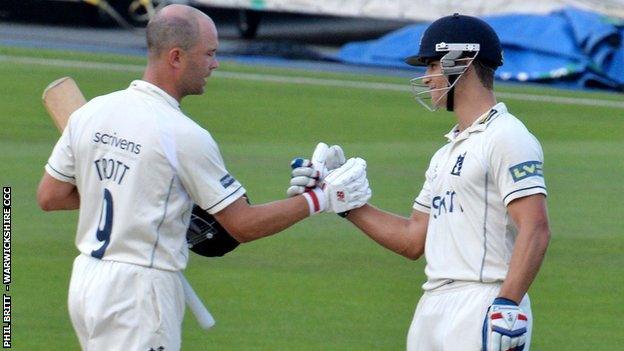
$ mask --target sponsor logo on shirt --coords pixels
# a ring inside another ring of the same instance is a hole
[[[431,207],[431,213],[434,219],[436,219],[444,214],[456,212],[463,212],[463,208],[455,201],[457,194],[455,191],[446,191],[443,195],[439,196],[435,196],[432,200]]]
[[[514,181],[515,182],[534,176],[543,177],[543,173],[542,162],[538,161],[528,161],[513,166],[509,168],[511,174]]]
[[[220,179],[220,182],[223,187],[226,188],[228,187],[235,182],[235,180],[231,175],[227,174],[225,176]]]
[[[92,140],[93,142],[98,143],[123,150],[137,155],[140,154],[142,145],[134,141],[121,137],[117,136],[116,132],[111,133],[101,132],[96,132]]]

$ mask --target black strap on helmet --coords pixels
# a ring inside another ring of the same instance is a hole
[[[454,111],[454,94],[455,88],[454,83],[459,77],[459,75],[449,75],[448,77],[449,83],[452,87],[449,90],[447,94],[447,98],[446,107],[447,111],[451,112]]]

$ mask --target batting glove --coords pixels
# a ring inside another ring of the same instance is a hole
[[[287,190],[287,196],[292,197],[303,193],[319,185],[321,180],[321,172],[318,170],[313,168],[311,161],[303,158],[295,158],[291,163],[291,175],[290,186]]]
[[[315,187],[302,194],[308,202],[311,214],[317,213],[322,211],[334,213],[342,213],[362,206],[367,203],[372,194],[366,174],[366,161],[360,158],[351,158],[344,165],[330,172],[325,178],[321,187]]]
[[[528,322],[528,318],[522,310],[514,301],[504,298],[498,297],[493,302],[486,314],[483,327],[483,351],[521,351],[524,349]]]
[[[296,196],[310,190],[316,186],[321,184],[326,175],[331,171],[345,164],[345,159],[344,152],[340,146],[336,145],[329,147],[324,143],[320,142],[316,147],[311,160],[300,158],[295,158],[291,163],[291,177],[290,186],[287,190],[288,197]]]
[[[338,145],[333,145],[328,148],[325,161],[325,166],[329,172],[340,167],[346,163],[345,155],[343,149]]]

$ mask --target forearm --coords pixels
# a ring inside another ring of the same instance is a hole
[[[234,214],[234,218],[229,216],[225,217],[221,213],[215,214],[218,221],[240,242],[247,242],[259,239],[279,232],[287,228],[309,216],[310,212],[307,201],[301,196],[295,196],[295,197],[263,204],[250,206],[243,202],[234,203],[235,207],[226,209]]]
[[[383,211],[367,204],[360,208],[351,211],[346,218],[373,240],[382,246],[401,255],[411,259],[416,259],[423,255],[426,225],[413,223],[407,218]]]
[[[546,252],[549,240],[549,233],[547,228],[535,228],[528,232],[519,232],[512,256],[508,273],[500,291],[499,296],[510,299],[519,303],[525,295],[536,276],[539,270]]]

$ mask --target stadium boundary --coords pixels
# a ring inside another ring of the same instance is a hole
[[[408,84],[385,83],[321,78],[289,76],[270,74],[249,73],[225,71],[221,70],[213,73],[216,77],[230,79],[262,81],[278,83],[310,85],[377,90],[404,92],[409,92],[410,88]],[[73,68],[92,69],[126,72],[141,72],[145,69],[142,65],[95,62],[75,60],[40,58],[22,56],[0,55],[0,62],[8,62],[20,64],[25,64]],[[624,101],[557,96],[504,92],[499,92],[495,95],[501,98],[533,102],[544,102],[571,105],[606,107],[624,109]]]

